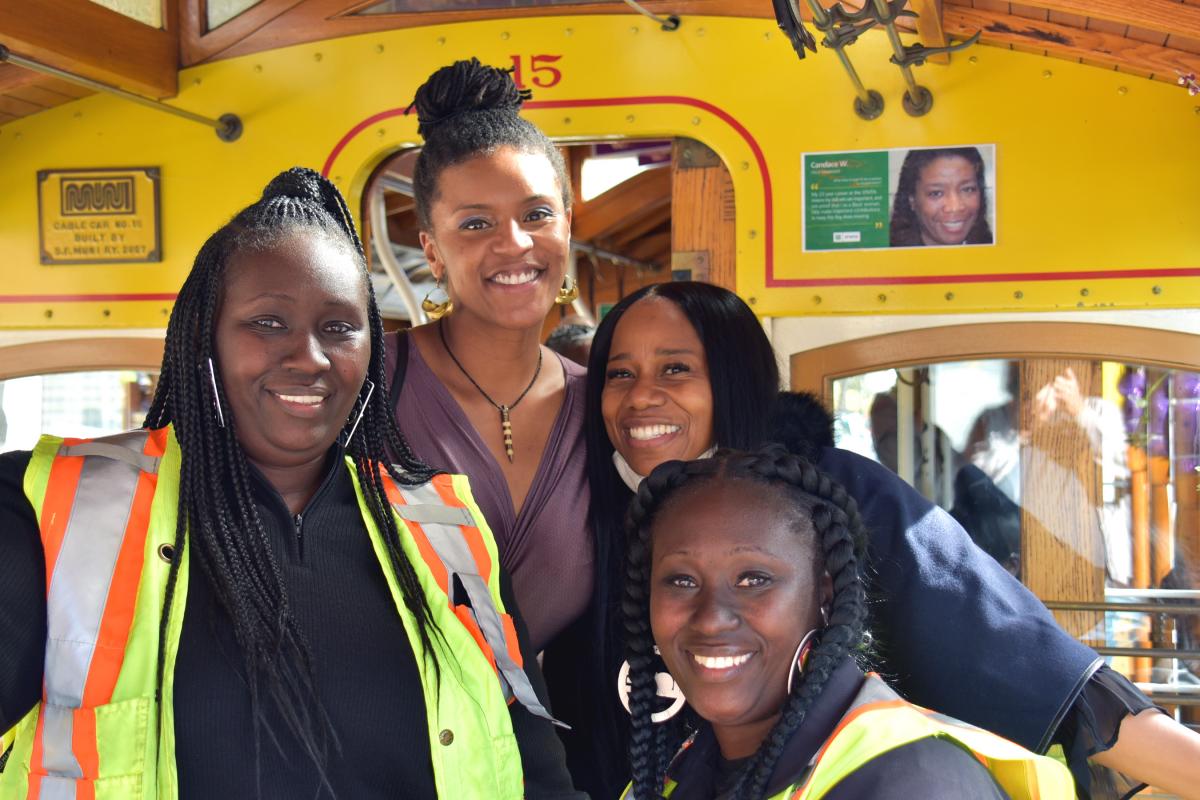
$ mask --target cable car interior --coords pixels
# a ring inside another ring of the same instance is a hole
[[[0,451],[30,448],[41,430],[90,437],[140,425],[153,394],[170,305],[200,243],[276,172],[295,163],[320,170],[343,190],[363,229],[375,290],[390,327],[426,322],[420,301],[434,285],[419,244],[410,180],[420,140],[408,108],[416,86],[442,64],[470,56],[507,68],[532,95],[523,112],[561,145],[574,190],[572,268],[581,296],[546,319],[545,335],[564,321],[593,326],[619,298],[649,283],[695,278],[736,290],[761,317],[791,388],[816,393],[835,413],[837,444],[883,463],[959,520],[980,546],[1042,598],[1062,624],[1184,723],[1200,727],[1200,146],[1200,0],[1036,0],[1026,3],[977,0],[295,0],[0,0]],[[977,167],[978,184],[969,214],[939,221],[904,185],[907,161],[948,150]],[[900,207],[915,218],[912,242],[901,239]]]

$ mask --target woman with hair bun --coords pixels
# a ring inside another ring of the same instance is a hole
[[[581,509],[587,504],[582,435],[584,369],[540,345],[542,324],[555,303],[569,304],[578,293],[567,271],[570,250],[571,188],[560,152],[540,130],[517,114],[524,98],[507,71],[470,59],[439,69],[417,90],[414,105],[425,144],[416,162],[413,181],[421,245],[439,287],[423,303],[435,321],[399,336],[391,349],[398,353],[390,391],[396,415],[418,455],[428,463],[469,475],[482,510],[495,532],[503,566],[509,571],[536,650],[540,650],[585,609],[591,590],[591,552]]]
[[[32,452],[9,452],[0,461],[0,798],[355,798],[575,798],[544,703],[544,687],[491,536],[464,476],[438,473],[413,456],[394,422],[386,396],[382,323],[353,221],[337,189],[314,171],[296,168],[275,177],[260,198],[212,235],[200,250],[169,317],[161,375],[144,429],[90,441],[44,436]]]

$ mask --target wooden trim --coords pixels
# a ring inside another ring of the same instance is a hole
[[[238,15],[212,31],[207,30],[207,15],[206,0],[181,0],[185,5],[180,32],[181,61],[185,68],[208,60],[247,39],[304,0],[266,0]]]
[[[792,390],[812,392],[824,398],[827,403],[832,400],[832,381],[838,378],[888,368],[981,359],[1048,358],[1076,358],[1112,360],[1186,370],[1200,370],[1200,335],[1118,325],[1060,322],[1010,322],[937,327],[877,335],[792,354],[790,358]]]
[[[946,47],[948,42],[942,21],[943,17],[943,0],[913,0],[911,10],[917,13],[916,30],[922,44],[928,47]],[[930,57],[929,63],[945,65],[950,63],[950,54],[940,54]]]
[[[1195,39],[1200,37],[1200,7],[1189,5],[1173,0],[1098,0],[1028,0],[1024,5],[1061,13],[1073,14],[1118,23],[1169,34],[1175,34]]]
[[[208,38],[223,32],[233,21],[211,33],[201,42],[194,37],[199,13],[193,9],[201,0],[189,0],[189,14],[195,18],[185,24],[184,53],[185,67],[203,61],[235,57],[302,43],[308,43],[364,33],[480,20],[583,15],[623,15],[652,24],[648,19],[639,16],[623,3],[608,2],[563,6],[544,6],[388,14],[356,16],[352,13],[364,6],[363,0],[267,0],[241,16],[247,16],[270,3],[273,9],[286,4],[287,8],[280,13],[262,14],[270,18],[256,25],[245,24],[245,28],[220,40]],[[657,14],[723,16],[774,19],[771,5],[764,3],[747,3],[743,0],[645,0],[640,4]]]
[[[16,53],[58,68],[153,98],[171,97],[177,94],[178,40],[174,32],[153,28],[88,0],[27,0],[21,3],[0,3],[0,41]]]
[[[1074,59],[1078,58],[1139,71],[1173,77],[1176,70],[1184,72],[1200,72],[1200,56],[1095,30],[1084,30],[1047,21],[1018,18],[1011,15],[961,6],[948,6],[945,10],[944,24],[947,34],[963,39],[978,31],[983,30],[982,43],[1006,46],[1028,46],[1051,55]],[[1191,8],[1178,4],[1170,4],[1180,9]]]
[[[106,337],[102,338],[51,340],[0,347],[0,380],[36,375],[81,371],[132,369],[143,370],[158,370],[162,362],[164,343],[162,339],[150,337]]]

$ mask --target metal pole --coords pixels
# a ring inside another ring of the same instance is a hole
[[[898,63],[899,67],[908,87],[903,102],[906,112],[913,116],[922,116],[931,109],[933,101],[931,92],[917,83],[910,67],[903,63]],[[890,16],[886,0],[872,0],[879,19],[884,25],[896,60],[900,61],[906,57],[906,51],[894,21],[894,17]]]
[[[120,89],[13,53],[5,45],[0,45],[0,63],[6,62],[26,69],[55,77],[93,90],[108,93],[149,108],[164,112],[213,128],[221,141],[232,142],[239,138],[244,127],[238,115],[230,113],[224,114],[216,120]]]
[[[883,110],[883,100],[880,94],[865,87],[843,47],[832,44],[832,30],[829,15],[817,0],[808,0],[816,27],[827,35],[824,44],[835,51],[852,83],[857,96],[854,105],[856,113],[865,120],[874,119],[881,115]],[[799,14],[797,9],[797,19]]]
[[[386,178],[372,190],[369,200],[369,211],[372,233],[371,238],[382,267],[392,282],[407,310],[413,327],[429,321],[416,295],[415,288],[392,251],[387,226],[387,214],[383,188],[383,184],[387,182]]]

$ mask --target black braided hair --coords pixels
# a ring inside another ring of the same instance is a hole
[[[437,186],[441,172],[446,168],[495,151],[500,147],[509,146],[524,152],[544,154],[553,166],[561,188],[564,208],[570,208],[572,201],[570,182],[561,153],[542,131],[518,115],[521,104],[532,95],[530,91],[517,89],[509,70],[487,66],[474,57],[439,69],[418,89],[410,109],[415,107],[418,117],[418,132],[426,142],[414,166],[413,189],[418,222],[423,230],[431,230],[430,208],[438,195]]]
[[[801,724],[835,668],[862,645],[866,603],[861,570],[866,536],[856,503],[843,487],[808,461],[775,444],[752,453],[725,450],[710,459],[667,462],[657,467],[642,483],[630,507],[628,522],[628,549],[625,591],[622,605],[627,639],[627,655],[630,666],[631,760],[634,795],[643,800],[662,797],[667,766],[679,742],[667,736],[668,726],[652,724],[656,690],[654,675],[657,661],[649,616],[652,539],[654,521],[665,505],[685,487],[690,491],[711,482],[741,480],[768,485],[780,493],[798,520],[797,530],[814,530],[824,561],[824,567],[834,583],[828,621],[810,655],[802,678],[795,682],[780,717],[738,779],[733,796],[739,800],[759,800],[765,796],[768,782],[786,743]]]
[[[294,232],[324,237],[350,254],[361,269],[367,286],[371,349],[367,376],[376,387],[345,450],[353,460],[371,515],[385,539],[404,602],[417,621],[423,648],[430,652],[430,629],[436,629],[415,571],[402,550],[398,530],[384,491],[381,469],[402,485],[417,485],[436,474],[414,456],[397,427],[387,399],[382,321],[368,274],[361,243],[345,201],[331,183],[313,170],[293,168],[272,179],[257,202],[241,211],[204,243],[178,296],[168,324],[160,379],[144,427],[157,429],[171,423],[181,449],[180,489],[174,550],[161,617],[157,685],[161,696],[168,623],[184,545],[186,541],[231,623],[242,657],[254,720],[256,765],[263,731],[278,746],[279,740],[263,714],[262,693],[271,699],[285,725],[317,767],[321,780],[330,792],[325,767],[330,747],[338,748],[337,738],[315,689],[309,647],[293,616],[280,571],[250,491],[250,473],[215,361],[214,328],[230,259],[236,254],[266,250]],[[210,358],[225,426],[220,426],[208,366]],[[351,419],[365,400],[361,391]]]

